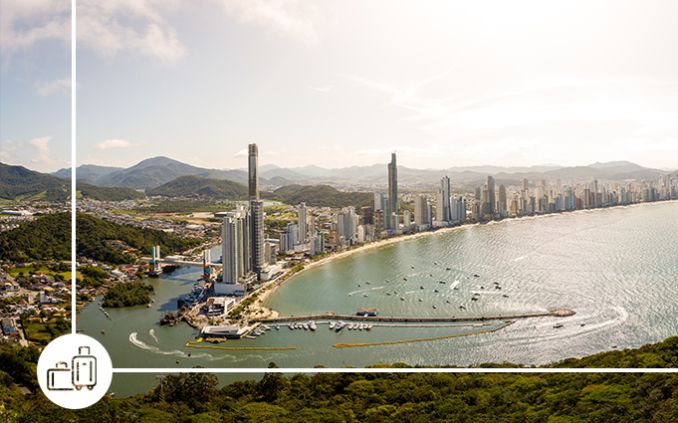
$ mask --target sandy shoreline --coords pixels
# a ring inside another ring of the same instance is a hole
[[[290,278],[313,268],[363,252],[388,246],[399,242],[448,233],[481,225],[492,225],[524,220],[528,220],[559,216],[567,214],[581,214],[611,210],[628,207],[644,206],[669,203],[678,203],[678,200],[665,200],[646,203],[639,203],[601,208],[549,213],[538,215],[506,218],[482,223],[469,223],[411,234],[401,235],[367,243],[352,249],[336,252],[317,260],[305,263],[303,268],[294,272],[290,268],[278,278],[263,287],[257,299],[250,306],[249,318],[279,318],[280,313],[263,305],[268,297]]]

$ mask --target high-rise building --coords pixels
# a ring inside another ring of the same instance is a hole
[[[388,223],[388,229],[397,229],[397,216],[396,219],[396,226],[393,228],[393,215],[398,215],[398,188],[397,173],[396,154],[392,152],[391,161],[388,165],[388,206],[385,215],[390,217],[386,220]]]
[[[253,143],[248,145],[248,177],[249,199],[252,200],[258,200],[259,198],[258,164],[258,149],[257,144]]]
[[[249,156],[248,165],[248,175],[251,219],[251,266],[253,270],[259,278],[264,265],[264,227],[263,202],[259,200],[258,162],[258,148],[256,144],[250,144],[248,147]]]
[[[500,217],[505,217],[508,215],[507,210],[508,205],[507,204],[507,193],[506,188],[503,184],[499,186],[498,208],[497,212],[502,216]]]
[[[421,229],[428,228],[431,224],[431,220],[429,204],[425,195],[418,195],[415,199],[414,211],[415,217],[414,215],[415,222],[417,229]]]
[[[488,214],[493,215],[495,214],[496,210],[495,204],[496,200],[495,189],[495,182],[494,177],[488,175],[487,180],[488,201],[487,210]]]
[[[437,211],[437,220],[443,222],[450,222],[451,218],[451,204],[450,200],[451,194],[450,181],[449,177],[445,176],[441,178],[439,194],[437,205],[437,208],[440,208],[440,211]]]
[[[304,244],[307,242],[307,236],[308,232],[307,225],[307,209],[306,205],[303,201],[297,208],[298,216],[298,228],[299,234],[298,239],[299,243]]]

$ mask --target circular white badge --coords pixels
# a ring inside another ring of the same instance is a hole
[[[68,334],[55,339],[48,344],[42,352],[37,365],[37,375],[41,389],[47,398],[61,407],[72,409],[78,409],[85,408],[97,402],[108,392],[112,379],[112,363],[110,357],[104,347],[96,340],[88,336],[80,334]]]

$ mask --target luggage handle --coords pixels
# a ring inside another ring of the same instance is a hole
[[[78,349],[78,354],[81,355],[90,355],[90,347],[88,346],[80,346]]]
[[[61,364],[64,368],[68,369],[68,363],[63,361],[58,361],[60,362],[57,362],[55,367],[58,368],[59,368]]]

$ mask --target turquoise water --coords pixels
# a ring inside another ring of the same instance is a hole
[[[196,331],[184,324],[173,327],[160,327],[157,323],[164,311],[176,309],[176,298],[189,291],[201,270],[187,267],[150,282],[156,289],[154,306],[109,310],[110,320],[92,304],[81,311],[78,328],[99,339],[110,352],[115,367],[265,367],[272,361],[282,367],[339,367],[398,362],[422,365],[467,365],[491,362],[537,364],[619,348],[636,347],[678,334],[678,202],[667,202],[520,219],[465,227],[449,232],[405,241],[350,256],[307,271],[287,281],[266,303],[286,315],[328,311],[351,314],[359,307],[377,307],[382,315],[417,316],[449,315],[472,316],[541,311],[557,307],[573,308],[577,315],[565,318],[546,317],[522,320],[497,332],[426,342],[363,348],[336,349],[333,345],[338,342],[369,342],[470,333],[502,325],[495,321],[480,329],[469,324],[431,327],[375,327],[371,332],[343,331],[338,334],[321,325],[317,331],[290,331],[286,326],[257,338],[230,342],[234,346],[296,346],[292,351],[226,351],[190,349],[183,344],[196,336]],[[115,377],[113,390],[122,395],[146,390],[154,381],[154,375]],[[479,301],[470,300],[477,292]]]

